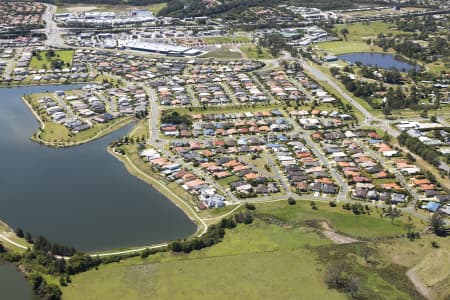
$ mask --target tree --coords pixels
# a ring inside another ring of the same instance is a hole
[[[347,36],[349,33],[348,29],[346,28],[342,28],[340,31],[340,32],[343,36],[345,41],[347,41]]]
[[[291,205],[295,205],[296,204],[296,200],[294,198],[290,197],[288,199],[288,204]]]
[[[386,215],[390,217],[391,221],[391,224],[393,224],[395,218],[400,217],[401,213],[401,211],[400,210],[395,208],[396,207],[389,207],[388,211],[387,211]]]
[[[25,240],[29,243],[33,243],[33,241],[32,236],[30,232],[26,232],[25,235]]]
[[[20,238],[24,238],[24,233],[22,229],[23,228],[18,227],[15,231],[16,236]]]
[[[430,225],[434,233],[439,236],[445,236],[446,234],[446,232],[444,227],[445,223],[443,218],[440,212],[435,212],[432,217],[430,221]]]

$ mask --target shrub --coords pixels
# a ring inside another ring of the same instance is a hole
[[[330,201],[329,204],[330,207],[336,207],[337,205],[338,204],[334,201]]]
[[[147,248],[143,250],[140,255],[141,258],[146,258],[151,254],[152,254],[150,249]]]
[[[432,247],[435,248],[440,248],[440,246],[436,241],[432,241],[431,244]]]
[[[23,231],[20,227],[16,229],[15,232],[16,236],[20,238],[24,238],[24,233]]]
[[[248,210],[255,210],[256,209],[255,205],[250,203],[246,203],[245,206]]]
[[[295,205],[296,204],[296,200],[294,198],[290,197],[288,199],[288,205]]]

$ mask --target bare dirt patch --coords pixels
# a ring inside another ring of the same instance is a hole
[[[355,239],[335,232],[335,230],[326,222],[321,222],[322,232],[325,236],[337,244],[348,244],[352,243],[359,242],[359,241]]]
[[[425,285],[416,273],[415,270],[415,268],[411,268],[407,273],[408,278],[410,279],[417,291],[418,291],[427,299],[432,299],[432,293],[430,289],[426,286]]]

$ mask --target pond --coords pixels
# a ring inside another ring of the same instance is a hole
[[[339,59],[344,60],[351,63],[355,63],[359,62],[365,65],[372,66],[376,66],[385,69],[390,69],[394,68],[400,71],[408,71],[419,67],[404,61],[400,60],[393,55],[388,53],[379,53],[363,52],[361,53],[351,53],[339,55],[338,56]]]
[[[0,218],[14,228],[20,227],[36,236],[40,234],[54,242],[72,246],[83,251],[104,250],[147,245],[187,237],[195,232],[196,226],[184,213],[169,200],[149,185],[128,173],[123,164],[106,151],[108,144],[132,130],[130,125],[101,139],[80,146],[63,149],[54,149],[39,145],[28,139],[38,129],[38,122],[20,98],[25,94],[74,88],[74,86],[36,86],[32,87],[0,88],[0,172]]]

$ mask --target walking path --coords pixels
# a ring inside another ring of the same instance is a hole
[[[26,250],[29,248],[25,246],[17,243],[13,241],[4,235],[2,234],[0,234],[0,238],[4,239],[7,242],[19,248]]]

